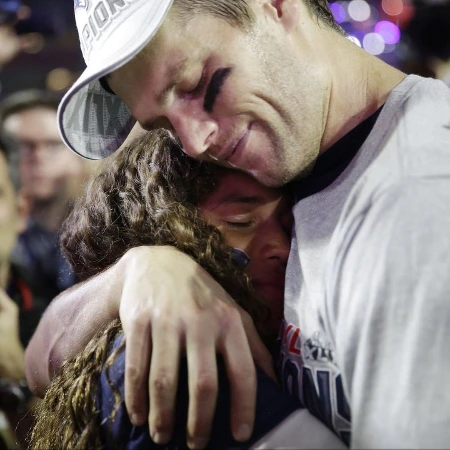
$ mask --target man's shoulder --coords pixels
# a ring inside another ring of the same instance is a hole
[[[375,273],[385,275],[385,270],[397,268],[395,273],[408,273],[407,266],[412,262],[431,260],[430,255],[448,252],[450,241],[447,237],[450,224],[448,209],[450,202],[450,176],[434,176],[406,177],[388,182],[384,185],[365,192],[362,190],[353,192],[348,199],[332,239],[329,254],[330,267],[338,266],[343,268],[345,263],[352,261],[353,267],[379,267],[379,271],[368,271],[363,269],[364,273],[372,279],[376,279]],[[379,282],[385,282],[384,277]]]
[[[443,131],[447,129],[450,122],[450,89],[441,81],[429,78],[425,78],[409,74],[398,86],[393,89],[387,99],[383,112],[379,118],[383,131],[388,131],[388,137],[395,135],[397,145],[401,146],[405,141],[410,145],[421,144],[439,139]]]
[[[388,100],[398,101],[398,99],[402,97],[409,102],[421,101],[428,102],[435,102],[436,100],[445,104],[447,99],[450,98],[450,89],[446,84],[439,80],[432,78],[426,78],[415,75],[407,75],[401,83],[392,90]]]
[[[374,158],[352,188],[344,210],[348,214],[358,204],[360,210],[365,209],[387,191],[398,191],[412,182],[441,177],[450,177],[450,90],[441,81],[412,76],[392,92],[398,94],[397,98],[389,98],[375,126],[374,141],[377,147]]]
[[[410,83],[406,83],[404,89],[396,88],[393,92],[394,97],[393,105],[398,104],[398,110],[392,122],[391,133],[394,137],[396,146],[403,151],[405,144],[411,148],[420,151],[421,148],[433,146],[448,145],[450,137],[450,89],[443,82],[434,79],[411,76]],[[395,98],[399,99],[396,103]]]

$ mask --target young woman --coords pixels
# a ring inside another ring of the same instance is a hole
[[[140,246],[167,245],[175,247],[191,256],[223,286],[233,299],[251,315],[258,330],[268,346],[273,346],[283,312],[284,275],[289,251],[289,236],[292,223],[289,194],[286,190],[266,188],[247,175],[186,157],[168,132],[158,131],[145,136],[107,161],[103,171],[98,175],[65,224],[61,239],[64,250],[76,274],[82,279],[86,279],[109,267],[130,249]],[[120,323],[116,321],[96,336],[81,355],[66,364],[49,389],[38,413],[37,423],[32,436],[32,449],[60,448],[160,448],[151,441],[147,426],[133,427],[128,418],[123,402],[125,347]],[[219,362],[219,394],[210,447],[217,448],[248,447],[296,409],[296,403],[281,392],[277,384],[258,370],[258,396],[255,427],[251,442],[243,444],[233,440],[230,431],[230,395],[223,362]],[[181,387],[178,392],[175,436],[166,448],[180,448],[186,445],[186,425],[188,394],[186,361],[182,360],[180,371]]]

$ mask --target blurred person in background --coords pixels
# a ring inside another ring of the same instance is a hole
[[[30,202],[30,214],[27,228],[20,238],[14,253],[14,259],[29,272],[33,273],[36,281],[46,292],[45,296],[50,298],[73,284],[77,280],[66,261],[61,255],[57,241],[57,236],[60,226],[69,213],[73,202],[81,193],[84,183],[89,175],[87,163],[68,151],[60,138],[56,123],[57,97],[43,91],[31,90],[18,92],[6,98],[0,106],[0,116],[5,132],[16,141],[19,157],[19,170],[22,187]]]
[[[0,71],[17,57],[24,51],[26,52],[32,48],[36,41],[36,32],[41,34],[43,30],[48,32],[48,27],[46,28],[39,22],[35,19],[30,22],[31,10],[28,5],[23,5],[20,0],[0,0]]]
[[[6,414],[7,421],[11,426],[11,430],[16,430],[17,437],[22,444],[31,424],[31,419],[29,415],[24,417],[32,400],[32,396],[27,387],[24,370],[24,349],[28,343],[50,298],[45,299],[36,295],[31,286],[29,274],[12,262],[11,256],[19,235],[26,227],[28,211],[27,199],[19,189],[18,164],[15,152],[11,150],[14,144],[0,133],[0,413]],[[5,436],[5,426],[0,428],[0,442]],[[11,446],[10,441],[2,444],[7,444],[7,448]]]
[[[443,2],[441,3],[425,5],[418,8],[416,13],[404,31],[404,35],[405,41],[408,45],[411,52],[408,63],[410,66],[407,70],[425,76],[431,76],[443,81],[450,87],[450,2]]]

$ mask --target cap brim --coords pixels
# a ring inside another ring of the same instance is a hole
[[[143,49],[152,38],[160,27],[170,8],[173,0],[159,0],[153,1],[148,0],[134,4],[120,18],[121,22],[113,30],[107,38],[99,51],[90,57],[91,62],[79,78],[66,94],[60,104],[58,111],[58,124],[62,139],[71,150],[87,159],[101,159],[110,155],[120,147],[133,127],[135,121],[126,105],[116,96],[106,91],[100,84],[99,79],[124,65]]]

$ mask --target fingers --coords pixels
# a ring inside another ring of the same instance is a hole
[[[145,270],[148,253],[135,253],[146,257],[138,264],[129,264],[133,268],[131,281],[124,286],[120,306],[120,314],[127,341],[125,383],[125,401],[132,422],[136,425],[142,425],[148,415],[150,433],[156,444],[166,444],[172,436],[179,367],[180,349],[185,346],[188,360],[189,404],[187,429],[189,447],[201,448],[207,445],[214,416],[218,390],[216,352],[222,353],[225,361],[231,392],[231,424],[233,434],[237,440],[244,441],[251,436],[255,416],[256,376],[251,350],[255,351],[255,358],[268,373],[272,370],[269,356],[258,337],[250,318],[244,315],[247,323],[245,328],[240,314],[221,287],[189,259],[185,260],[177,253],[174,261],[172,252],[166,250],[159,253],[157,271],[153,265]],[[158,283],[147,285],[148,273],[152,273]],[[179,268],[176,281],[173,276],[174,266]],[[184,292],[188,299],[180,301],[180,292]],[[150,392],[150,406],[147,402],[148,388]],[[246,335],[246,329],[249,334],[250,345]]]
[[[135,425],[141,425],[146,422],[148,414],[148,377],[150,364],[151,344],[151,337],[149,321],[145,321],[145,316],[135,319],[131,319],[129,325],[122,319],[123,326],[126,338],[125,373],[125,403],[131,422]]]
[[[275,381],[277,380],[273,364],[272,356],[267,348],[262,341],[250,316],[246,311],[240,310],[242,320],[249,345],[252,356],[253,354],[253,359],[256,365],[262,369],[267,375]]]
[[[223,337],[222,353],[224,357],[230,384],[231,396],[231,428],[234,438],[238,441],[245,441],[249,439],[253,430],[256,402],[256,374],[255,367],[249,345],[240,319],[239,323],[227,332]]]
[[[165,444],[169,442],[173,431],[175,405],[178,381],[180,350],[180,334],[178,329],[168,318],[160,317],[154,322],[152,335],[153,343],[153,352],[151,360],[151,365],[149,381],[150,403],[149,428],[151,436],[155,443],[160,444]]]
[[[196,333],[196,342],[188,336],[187,343],[188,374],[189,386],[189,402],[187,432],[188,442],[188,446],[193,449],[200,449],[205,447],[208,443],[215,411],[218,389],[216,352],[215,343],[208,333],[204,333],[200,330],[201,335]]]

